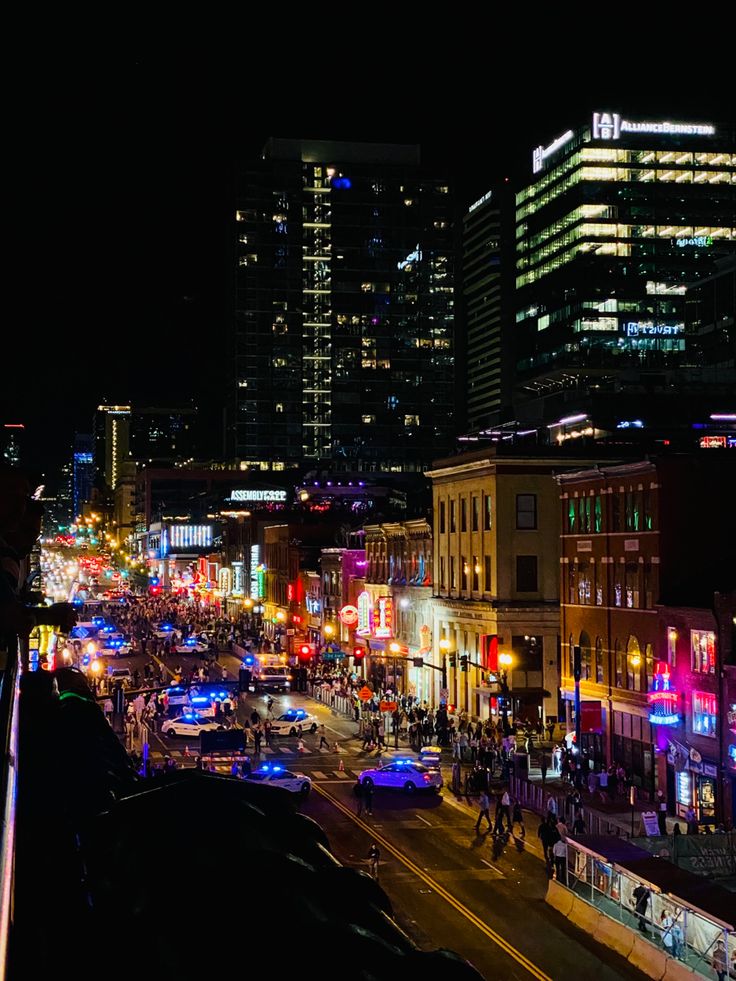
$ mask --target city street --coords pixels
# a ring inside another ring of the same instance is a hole
[[[296,738],[273,739],[271,747],[264,744],[258,762],[278,763],[312,777],[313,791],[301,809],[325,828],[335,854],[345,864],[367,872],[369,847],[374,840],[381,850],[379,880],[392,902],[396,918],[404,930],[422,947],[446,946],[460,952],[487,977],[555,979],[572,976],[596,977],[600,981],[643,977],[630,964],[582,934],[544,903],[547,880],[539,841],[536,836],[537,818],[526,811],[528,843],[514,838],[496,850],[492,835],[474,833],[477,806],[458,799],[445,787],[440,796],[406,795],[399,791],[377,790],[373,802],[373,816],[358,817],[353,787],[361,771],[379,764],[376,751],[363,751],[353,722],[336,716],[328,707],[304,695],[274,696],[273,712],[276,716],[288,708],[303,707],[324,722],[331,748],[318,750],[319,735],[304,734],[304,753],[298,751]],[[157,737],[152,759],[166,751],[186,766],[192,763],[183,757],[183,741]],[[239,703],[239,719],[244,719],[255,708],[265,718],[265,699],[251,695]]]

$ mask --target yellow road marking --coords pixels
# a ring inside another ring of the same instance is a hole
[[[552,981],[552,979],[506,940],[457,899],[448,891],[379,833],[370,825],[363,821],[341,802],[318,784],[314,784],[314,789],[334,806],[376,840],[406,867],[431,887],[436,894],[442,898],[539,981]]]

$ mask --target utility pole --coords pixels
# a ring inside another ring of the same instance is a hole
[[[581,712],[580,691],[581,669],[581,648],[578,644],[573,647],[573,673],[575,685],[575,740],[576,750],[580,758],[582,753],[581,740]]]

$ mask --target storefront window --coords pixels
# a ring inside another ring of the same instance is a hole
[[[715,779],[709,777],[697,776],[697,808],[699,820],[715,819],[715,795],[716,791],[715,784]]]
[[[717,699],[714,693],[693,692],[692,724],[693,732],[700,735],[716,738],[717,734]]]
[[[691,635],[692,665],[692,670],[696,672],[703,673],[715,674],[715,634],[711,631],[700,631],[692,630]]]

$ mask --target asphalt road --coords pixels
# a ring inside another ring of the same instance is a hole
[[[371,843],[376,840],[382,853],[378,879],[392,902],[398,923],[422,948],[449,947],[468,959],[486,978],[564,980],[581,976],[602,981],[644,977],[623,959],[585,936],[544,902],[547,880],[540,843],[536,837],[537,818],[527,813],[528,842],[514,837],[508,843],[494,844],[493,836],[474,832],[478,807],[443,790],[441,796],[406,796],[402,792],[376,790],[372,816],[357,817],[353,786],[361,770],[377,765],[376,751],[364,752],[355,736],[356,726],[309,697],[296,695],[275,696],[274,715],[289,707],[304,706],[326,724],[331,748],[318,750],[319,735],[304,734],[304,752],[298,752],[296,738],[273,739],[271,747],[263,745],[260,761],[278,762],[313,779],[313,791],[301,808],[325,828],[336,856],[345,864],[368,872],[367,854]],[[240,702],[239,717],[248,716],[254,707],[265,717],[265,699],[250,696]],[[160,738],[161,750],[182,759],[182,741]]]

